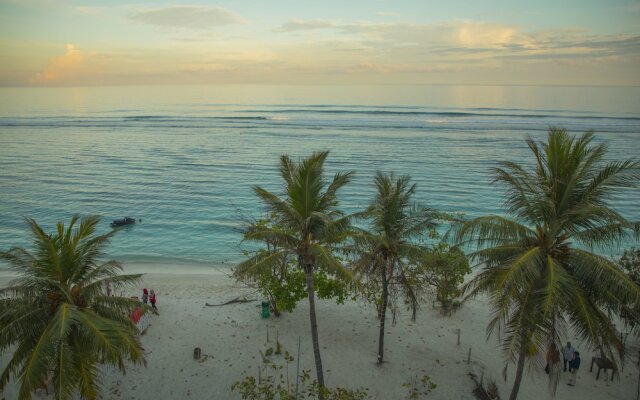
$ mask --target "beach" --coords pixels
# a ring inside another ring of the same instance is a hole
[[[257,378],[262,355],[270,348],[275,349],[277,340],[295,359],[288,364],[289,382],[294,384],[298,342],[301,337],[300,370],[310,370],[311,377],[315,376],[307,302],[301,301],[293,312],[266,319],[261,318],[260,295],[231,278],[229,266],[129,264],[125,268],[125,273],[145,273],[139,286],[120,294],[127,296],[140,296],[144,287],[157,292],[159,315],[152,315],[149,326],[141,338],[146,354],[147,366],[129,366],[125,376],[116,371],[106,371],[102,399],[240,399],[240,394],[231,392],[231,386],[247,373]],[[505,363],[495,337],[486,341],[485,329],[490,314],[482,297],[468,301],[452,316],[444,316],[427,300],[419,310],[416,322],[410,322],[411,312],[400,308],[395,326],[388,312],[385,339],[385,364],[377,367],[378,325],[374,307],[360,301],[347,301],[341,306],[330,300],[316,299],[319,334],[326,384],[331,387],[368,388],[371,399],[403,399],[408,391],[402,385],[413,377],[428,374],[437,386],[428,399],[472,399],[474,384],[468,373],[483,375],[485,380],[495,379],[503,399],[508,398],[515,371],[515,365],[509,366],[507,383],[500,377]],[[569,338],[583,355],[576,387],[568,386],[569,373],[563,373],[555,399],[635,399],[638,384],[637,345],[629,338],[629,356],[619,379],[608,380],[603,371],[596,381],[596,370],[589,372],[592,352],[583,348],[576,338]],[[526,369],[518,399],[552,399],[541,358],[536,366]],[[1,395],[7,400],[16,398],[16,384],[11,382]],[[211,307],[204,304],[220,304],[237,298],[256,299],[250,302]],[[282,365],[284,380],[287,366],[281,354],[267,357],[277,365]],[[0,287],[5,287],[12,277],[6,271],[0,274]],[[195,347],[200,347],[202,355],[197,361],[193,356]],[[39,389],[35,399],[52,398]],[[0,363],[4,367],[8,354],[3,354]],[[461,330],[460,345],[457,344],[457,329]],[[262,376],[274,374],[263,369]]]

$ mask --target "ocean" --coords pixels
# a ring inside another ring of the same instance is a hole
[[[304,86],[224,85],[196,86],[64,88],[0,88],[0,249],[31,245],[24,217],[34,218],[50,232],[57,221],[68,221],[73,214],[102,216],[101,233],[109,230],[110,221],[128,215],[143,221],[118,231],[107,250],[107,256],[126,262],[191,263],[234,263],[242,259],[243,247],[238,229],[243,218],[260,216],[264,209],[251,190],[257,184],[279,194],[283,186],[277,170],[281,153],[300,158],[319,150],[330,150],[326,172],[355,171],[354,181],[340,193],[341,206],[347,213],[365,208],[374,193],[372,178],[377,170],[410,175],[418,185],[416,200],[427,207],[474,216],[501,212],[503,190],[490,185],[490,168],[502,160],[531,164],[531,156],[523,140],[528,136],[542,140],[551,126],[563,127],[575,134],[595,130],[597,142],[608,141],[610,159],[638,157],[640,146],[640,87],[444,86]],[[620,192],[611,202],[625,217],[640,221],[639,190]]]

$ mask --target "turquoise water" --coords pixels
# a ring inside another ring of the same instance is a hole
[[[417,199],[424,204],[444,211],[461,211],[473,216],[500,212],[502,191],[490,186],[489,170],[499,159],[526,163],[531,160],[523,140],[527,135],[542,139],[550,126],[561,126],[577,134],[593,128],[599,141],[608,140],[611,159],[637,157],[640,149],[640,88],[569,87],[413,86],[341,87],[221,86],[213,87],[167,87],[0,89],[0,249],[30,245],[22,216],[32,217],[50,230],[58,220],[68,220],[73,213],[98,214],[104,218],[101,229],[107,232],[109,221],[127,215],[142,219],[142,223],[122,229],[115,237],[107,255],[126,261],[235,262],[242,257],[238,222],[243,215],[259,216],[262,208],[250,189],[257,184],[276,192],[281,188],[277,172],[278,155],[305,156],[316,150],[332,150],[327,165],[329,172],[356,170],[354,182],[342,192],[342,205],[348,213],[364,207],[372,195],[372,177],[377,169],[411,175],[418,184]],[[613,203],[628,218],[640,220],[639,190],[619,194]]]

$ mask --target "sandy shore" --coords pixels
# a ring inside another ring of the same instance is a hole
[[[282,346],[296,357],[299,336],[301,340],[301,369],[311,370],[311,377],[315,376],[308,316],[308,303],[302,302],[294,312],[278,318],[261,319],[259,302],[233,304],[220,307],[206,307],[205,303],[221,303],[243,295],[252,298],[260,298],[254,291],[236,284],[228,275],[228,267],[168,266],[128,265],[127,272],[147,272],[139,289],[123,295],[140,295],[143,287],[156,289],[160,315],[151,317],[151,324],[141,339],[147,353],[148,367],[131,367],[124,376],[116,372],[108,374],[103,390],[103,399],[239,399],[240,395],[231,392],[230,386],[247,372],[257,377],[261,357],[259,351],[275,347],[276,331]],[[429,399],[472,399],[471,391],[475,386],[467,374],[484,372],[485,379],[491,378],[497,381],[503,399],[507,399],[516,367],[510,366],[506,384],[501,377],[504,361],[495,340],[486,341],[485,328],[489,313],[481,298],[466,304],[456,313],[449,317],[443,316],[429,305],[422,307],[414,324],[410,320],[410,312],[401,309],[395,326],[387,324],[385,364],[376,366],[378,324],[373,307],[357,301],[339,305],[331,301],[317,300],[320,342],[327,386],[368,387],[372,399],[403,399],[406,393],[403,383],[416,374],[428,374],[438,386]],[[595,379],[596,371],[588,372],[593,353],[578,346],[583,360],[576,387],[567,386],[568,373],[563,374],[555,399],[635,399],[638,384],[637,345],[632,346],[620,380]],[[542,365],[530,369],[522,383],[519,400],[552,399]],[[0,396],[8,400],[16,398],[16,387],[11,383]],[[194,347],[201,347],[203,357],[198,361],[193,358]],[[7,274],[0,274],[0,286],[4,287],[10,279]],[[295,381],[295,362],[289,365],[290,380]],[[461,329],[461,344],[457,345],[456,329]],[[281,357],[273,355],[271,359],[284,365]],[[2,355],[0,365],[4,366],[8,355]],[[39,391],[37,398],[52,398]],[[471,347],[471,363],[467,365],[467,356]]]

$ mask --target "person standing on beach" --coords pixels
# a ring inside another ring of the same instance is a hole
[[[569,364],[569,372],[571,372],[571,368],[570,365],[574,355],[575,349],[572,347],[571,342],[567,342],[566,346],[562,348],[563,354],[563,368],[566,373],[567,369],[567,364]]]
[[[579,352],[578,351],[574,351],[574,355],[572,360],[570,361],[569,366],[571,373],[570,379],[569,380],[568,385],[573,386],[575,386],[576,380],[577,370],[579,369],[581,361]]]
[[[145,304],[149,303],[148,302],[148,299],[149,295],[148,291],[145,287],[143,290],[142,302]]]
[[[551,344],[547,352],[546,359],[547,364],[545,368],[545,371],[548,375],[550,372],[552,367],[556,366],[559,362],[560,360],[560,356],[559,351],[555,343],[551,343]]]
[[[156,295],[154,290],[152,289],[150,293],[150,295],[149,299],[152,306],[155,310],[157,310],[156,303]]]

